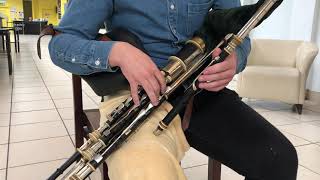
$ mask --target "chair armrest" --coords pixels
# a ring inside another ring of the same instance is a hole
[[[301,44],[297,50],[296,55],[296,67],[302,74],[307,75],[309,71],[310,67],[318,53],[318,48],[315,44],[307,42],[305,42]]]

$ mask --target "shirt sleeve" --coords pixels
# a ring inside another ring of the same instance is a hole
[[[104,42],[95,40],[95,39],[102,24],[107,20],[111,18],[113,11],[113,0],[70,0],[64,16],[59,24],[55,29],[62,33],[52,38],[49,44],[49,50],[51,58],[54,64],[74,74],[82,75],[105,71],[112,71],[108,63],[109,54],[114,43],[113,41]]]
[[[237,60],[238,60],[237,65],[237,73],[239,73],[244,70],[247,64],[247,59],[250,53],[251,49],[251,42],[249,37],[246,37],[241,45],[236,48]],[[213,9],[225,9],[237,7],[241,6],[241,4],[240,0],[216,0],[214,4],[213,5]]]

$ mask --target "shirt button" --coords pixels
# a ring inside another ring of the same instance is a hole
[[[176,33],[176,29],[174,29],[171,31],[175,34]]]
[[[171,4],[170,9],[172,10],[176,9],[175,8],[174,4]]]
[[[100,60],[99,59],[95,61],[95,65],[98,66],[100,65]]]

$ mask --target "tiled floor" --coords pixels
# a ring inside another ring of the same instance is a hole
[[[70,74],[65,72],[52,64],[46,51],[45,45],[43,45],[43,60],[39,60],[36,55],[35,48],[36,36],[21,36],[21,52],[18,54],[13,53],[14,65],[14,75],[9,78],[6,58],[4,54],[0,52],[0,171],[0,180],[18,180],[25,179],[40,180],[44,179],[67,158],[74,150],[73,108],[72,99],[71,78]],[[243,100],[261,114],[284,133],[296,147],[299,158],[299,167],[298,180],[320,180],[320,105],[308,101],[302,116],[290,111],[291,106],[283,103],[252,100]],[[189,180],[205,180],[207,177],[207,157],[192,148],[181,163]],[[83,96],[85,108],[97,108],[100,99],[94,93],[85,83]],[[223,167],[222,176],[222,180],[242,180],[243,178],[227,167]],[[100,179],[98,172],[90,179]],[[229,87],[234,88],[235,82],[234,80]],[[48,39],[44,39],[43,44],[48,43]]]

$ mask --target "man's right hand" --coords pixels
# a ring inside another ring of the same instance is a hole
[[[151,102],[154,106],[158,105],[160,92],[163,93],[166,91],[166,86],[165,79],[163,75],[148,55],[147,55],[140,50],[136,48],[128,43],[124,42],[116,42],[113,47],[110,53],[109,58],[109,66],[114,67],[119,66],[123,74],[129,82],[131,90],[131,95],[135,104],[138,105],[140,101],[138,94],[138,86],[142,86],[146,92]]]

